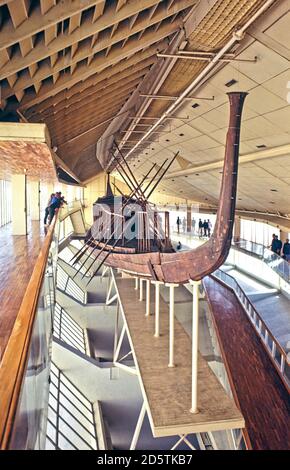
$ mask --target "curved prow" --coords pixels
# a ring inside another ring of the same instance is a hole
[[[238,168],[240,133],[241,118],[244,101],[247,94],[246,92],[232,92],[228,94],[230,105],[230,114],[229,125],[226,140],[225,157],[224,161],[222,181],[216,221],[213,233],[209,240],[201,246],[191,251],[172,254],[161,254],[160,259],[161,263],[160,266],[155,266],[155,272],[157,277],[166,282],[186,282],[190,279],[199,280],[214,271],[223,264],[228,255],[230,249],[231,243],[234,220],[236,200]]]

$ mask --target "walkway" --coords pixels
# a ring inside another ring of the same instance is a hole
[[[282,294],[257,281],[253,278],[240,272],[238,269],[227,269],[226,272],[236,279],[248,297],[250,298],[261,317],[263,319],[273,335],[278,341],[281,347],[288,353],[287,344],[290,340],[290,300]]]
[[[290,403],[289,396],[259,339],[253,327],[247,318],[243,309],[232,292],[213,279],[208,277],[203,281],[224,352],[242,413],[245,419],[247,430],[254,450],[269,450],[288,449],[290,440],[289,422],[290,418]]]
[[[29,236],[12,236],[12,223],[0,228],[0,283],[1,287],[0,304],[0,359],[2,358],[26,289],[42,244],[44,237],[44,232],[40,227],[39,222],[31,222],[28,227]]]

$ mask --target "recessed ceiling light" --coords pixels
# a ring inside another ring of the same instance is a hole
[[[268,147],[264,144],[259,144],[261,145],[257,145],[256,148],[261,149],[261,148],[265,148]]]
[[[237,83],[237,80],[235,79],[231,79],[231,80],[225,83],[226,88],[227,87],[230,87]]]
[[[192,106],[193,110],[194,109],[200,106],[198,103],[194,103]]]

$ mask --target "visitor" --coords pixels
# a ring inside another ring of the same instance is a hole
[[[283,252],[282,250],[283,256],[283,258],[288,261],[290,261],[290,246],[289,239],[286,239],[286,241],[283,246]]]
[[[44,225],[47,225],[47,219],[49,215],[49,209],[53,199],[55,197],[55,193],[53,193],[51,194],[46,207],[45,210]]]
[[[183,229],[183,233],[187,232],[186,231],[186,219],[187,218],[183,217],[182,224]]]
[[[179,241],[176,248],[178,250],[180,250],[182,245],[181,246],[181,242]]]
[[[210,237],[211,236],[212,224],[210,220],[210,219],[207,220],[208,226],[208,237]]]
[[[276,234],[276,252],[280,257],[281,253],[282,247],[282,242],[278,237]]]
[[[276,235],[274,234],[272,234],[272,239],[271,244],[269,248],[271,249],[271,251],[276,253],[277,245],[276,239]]]
[[[50,205],[49,212],[50,219],[49,222],[50,225],[52,221],[55,214],[56,209],[59,209],[63,204],[67,204],[67,203],[62,195],[61,197],[61,192],[56,192],[54,196]]]
[[[201,238],[203,233],[203,223],[201,219],[199,219],[199,225],[198,223],[199,227],[199,238]]]
[[[180,229],[181,221],[179,217],[178,215],[176,223],[177,225],[177,229],[178,235],[180,233]]]
[[[196,221],[193,217],[192,220],[192,231],[194,235],[195,233],[195,231]]]
[[[204,232],[204,236],[207,237],[208,233],[208,223],[205,219],[203,225]]]

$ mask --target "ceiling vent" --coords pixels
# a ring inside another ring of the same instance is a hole
[[[233,79],[232,79],[226,83],[225,82],[225,86],[229,88],[230,87],[236,84],[237,82],[237,80]]]

